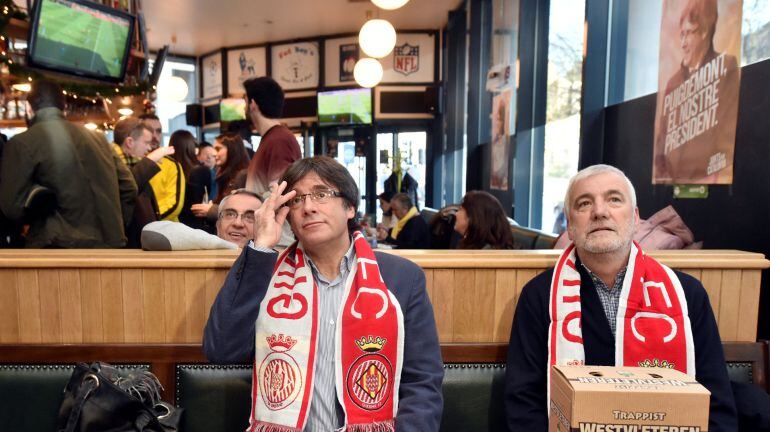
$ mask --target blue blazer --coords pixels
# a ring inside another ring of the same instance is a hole
[[[441,387],[443,378],[443,367],[433,311],[425,286],[425,277],[423,272],[416,264],[403,258],[384,253],[375,252],[383,280],[400,304],[403,312],[405,329],[403,366],[402,370],[396,426],[397,431],[438,431],[443,407]],[[255,326],[260,304],[265,295],[278,254],[274,253],[265,253],[246,247],[235,262],[214,302],[204,333],[203,347],[206,357],[213,363],[253,363],[255,352]],[[337,413],[342,424],[343,410],[337,402]]]

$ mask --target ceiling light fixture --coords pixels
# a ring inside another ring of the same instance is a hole
[[[129,116],[133,115],[134,111],[130,108],[126,107],[124,107],[117,110],[119,114],[120,114],[123,116]]]
[[[31,84],[29,83],[18,83],[12,85],[12,89],[17,91],[24,92],[30,92],[31,90]]]
[[[373,4],[382,9],[389,10],[394,10],[399,8],[405,5],[410,0],[371,0]]]
[[[173,76],[161,79],[158,85],[158,92],[160,97],[167,99],[173,102],[180,102],[184,101],[188,94],[189,90],[187,83],[183,78],[176,76]]]
[[[354,71],[354,80],[362,87],[367,88],[371,88],[377,85],[381,80],[383,76],[383,70],[382,66],[378,60],[373,58],[362,58],[355,64]]]
[[[359,33],[359,44],[362,50],[369,56],[375,58],[381,58],[386,56],[394,49],[396,42],[396,32],[391,23],[383,19],[371,19],[363,25]]]

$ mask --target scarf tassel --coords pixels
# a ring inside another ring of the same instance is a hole
[[[257,421],[251,431],[256,432],[301,432],[301,429],[286,426],[278,425],[273,423],[263,422]]]
[[[348,425],[342,430],[345,432],[395,432],[395,423],[393,419],[374,423],[356,424],[352,424]]]

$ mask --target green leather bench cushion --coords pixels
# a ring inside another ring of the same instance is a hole
[[[213,365],[178,365],[177,370],[177,393],[176,404],[185,408],[183,427],[186,432],[241,432],[246,429],[250,409],[251,367],[244,365],[219,366]],[[447,364],[445,368],[445,376],[443,384],[444,406],[441,431],[496,431],[505,430],[503,408],[504,366],[493,364]]]
[[[54,431],[56,427],[57,414],[63,397],[63,391],[70,378],[74,365],[25,365],[5,364],[0,366],[0,431]],[[125,370],[149,370],[149,365],[122,365],[118,368]]]
[[[252,367],[248,365],[178,365],[176,369],[176,405],[184,408],[182,428],[185,432],[217,432],[222,431],[243,432],[248,425],[248,419],[250,414],[251,392],[251,379]]]

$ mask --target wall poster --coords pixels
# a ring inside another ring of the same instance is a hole
[[[302,42],[298,43],[271,46],[271,77],[279,83],[284,90],[291,90],[313,88],[319,86],[319,69],[320,65],[319,52],[319,46],[318,42]]]
[[[222,83],[222,56],[221,52],[216,52],[201,59],[202,98],[205,99],[221,97],[223,88]]]
[[[493,104],[491,117],[491,125],[492,129],[491,134],[490,165],[490,189],[501,190],[508,190],[510,147],[510,103],[513,91],[510,87],[493,97]]]
[[[659,73],[659,90],[657,98],[653,158],[653,183],[676,184],[731,184],[733,180],[733,166],[740,78],[740,54],[742,11],[742,0],[664,0],[661,27]]]
[[[228,79],[228,92],[231,94],[244,94],[243,82],[250,78],[263,76],[267,76],[266,65],[266,47],[252,47],[254,48],[235,49],[231,49],[227,51]]]

